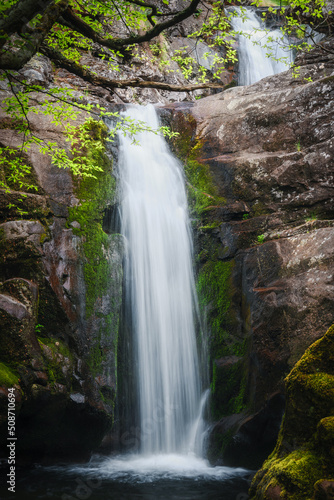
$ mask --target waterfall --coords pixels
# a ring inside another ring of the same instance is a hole
[[[123,135],[119,136],[120,146],[119,169],[121,196],[121,228],[127,242],[127,254],[125,270],[127,299],[130,303],[137,364],[137,381],[139,396],[139,411],[141,434],[141,453],[146,454],[186,453],[195,449],[193,432],[200,410],[200,384],[194,320],[195,291],[192,264],[192,244],[183,174],[179,164],[169,151],[164,138],[151,132],[141,132],[136,137],[137,144],[133,144],[132,139]],[[152,104],[144,107],[131,107],[124,114],[132,119],[144,121],[155,130],[159,125],[157,116]]]
[[[244,33],[238,35],[238,50],[239,72],[238,85],[249,85],[258,81],[265,77],[276,74],[289,69],[292,60],[292,52],[289,48],[289,42],[279,29],[270,31],[264,27],[264,25],[259,16],[251,9],[243,9],[243,11],[238,7],[233,7],[233,11],[239,14],[231,17],[231,23],[234,30],[239,33]],[[268,52],[272,53],[273,57],[266,57]],[[278,61],[274,59],[282,59]]]
[[[126,241],[125,286],[126,315],[130,312],[125,329],[132,327],[135,347],[135,359],[128,371],[136,370],[135,375],[140,408],[141,448],[139,453],[135,444],[124,453],[107,456],[96,454],[85,464],[55,466],[39,468],[21,481],[23,490],[22,499],[27,497],[26,484],[34,498],[44,489],[48,497],[65,499],[84,498],[118,500],[152,499],[159,500],[198,500],[247,498],[250,471],[218,465],[213,467],[204,457],[203,445],[207,429],[203,419],[210,390],[201,391],[194,319],[197,306],[192,265],[192,243],[183,173],[178,161],[171,155],[163,138],[150,132],[136,133],[137,146],[128,136],[119,135],[119,159],[118,170],[120,197],[121,230]],[[153,105],[131,107],[123,114],[133,120],[145,122],[154,129],[158,128],[158,120]],[[137,441],[137,421],[134,426],[129,425],[123,434],[127,441]],[[41,480],[36,487],[35,472]],[[127,344],[130,339],[125,335]]]

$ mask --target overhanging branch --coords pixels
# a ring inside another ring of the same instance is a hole
[[[80,77],[89,83],[98,86],[111,90],[115,88],[126,88],[130,87],[137,88],[152,88],[160,90],[174,91],[180,92],[185,91],[187,92],[202,89],[218,89],[222,90],[227,86],[217,83],[211,83],[195,84],[181,85],[169,84],[164,82],[144,81],[137,78],[122,80],[115,80],[94,74],[88,69],[73,61],[71,61],[66,58],[59,52],[54,49],[49,47],[45,44],[39,49],[57,65]]]
[[[44,12],[42,18],[34,29],[29,30],[24,36],[24,45],[18,50],[9,50],[1,54],[0,55],[0,69],[18,70],[24,66],[38,50],[41,44],[58,18],[62,10],[67,7],[68,0],[62,0],[56,4],[53,2],[49,3],[47,8]]]
[[[196,12],[198,6],[201,0],[192,0],[187,8],[175,14],[171,19],[155,24],[152,28],[142,35],[132,35],[126,38],[117,38],[111,39],[103,37],[96,32],[93,28],[73,12],[73,10],[68,8],[62,15],[66,25],[71,27],[71,28],[101,45],[113,50],[119,50],[129,45],[142,43],[148,41],[157,36],[163,31],[181,22],[189,17]],[[139,2],[132,2],[139,4]]]

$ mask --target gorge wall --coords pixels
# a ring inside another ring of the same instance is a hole
[[[206,316],[211,361],[210,374],[212,394],[211,408],[216,424],[211,435],[210,458],[214,461],[223,457],[224,464],[257,468],[274,447],[285,405],[284,379],[309,345],[322,336],[333,322],[334,280],[333,182],[334,64],[333,54],[315,50],[296,61],[300,68],[300,76],[293,79],[291,70],[263,80],[251,86],[234,88],[191,104],[172,104],[167,112],[175,130],[182,131],[182,136],[174,142],[173,148],[183,158],[193,205],[197,243],[198,288],[202,310]],[[333,47],[333,42],[328,40],[326,47]]]
[[[119,391],[125,399],[122,379],[127,378],[132,368],[118,363],[118,355],[126,357],[124,346],[127,342],[127,328],[122,310],[124,241],[114,228],[114,216],[118,204],[113,153],[105,142],[106,126],[102,122],[93,122],[89,133],[92,139],[104,144],[104,152],[83,150],[81,154],[93,156],[102,170],[95,179],[75,180],[67,170],[59,170],[35,145],[22,154],[22,136],[15,129],[17,122],[9,118],[4,111],[3,101],[12,95],[5,80],[1,80],[0,147],[10,147],[8,155],[32,167],[21,184],[12,179],[8,161],[3,157],[0,168],[0,205],[1,209],[0,232],[1,259],[0,265],[0,428],[2,439],[6,436],[8,387],[15,386],[17,399],[18,460],[84,460],[103,442],[103,449],[107,451],[119,446],[118,435],[123,430],[118,420],[123,419],[124,403],[116,410],[116,401]],[[28,84],[40,85],[42,89],[69,88],[73,91],[71,101],[102,106],[111,111],[120,110],[125,103],[168,102],[196,99],[194,93],[160,91],[153,89],[120,89],[109,92],[103,88],[91,85],[65,69],[56,69],[47,57],[37,53],[17,75],[16,88],[20,89],[19,80],[24,79]],[[138,48],[136,55],[126,60],[118,58],[123,78],[140,78],[177,84],[187,83],[177,64],[170,59],[171,44],[177,39],[177,49],[189,44],[187,35],[201,26],[210,7],[209,3],[195,18],[188,20]],[[36,137],[54,141],[67,152],[71,152],[63,126],[52,123],[51,117],[43,114],[41,109],[39,114],[29,113],[30,128]],[[81,50],[81,64],[88,64],[97,74],[117,79],[120,73],[100,57],[101,48],[96,43],[91,51]],[[72,123],[79,131],[89,114],[84,112]],[[223,83],[231,81],[233,74],[221,72]],[[44,94],[35,94],[33,104],[43,103]],[[114,27],[121,34],[127,29],[120,22]],[[173,2],[173,8],[183,8],[183,2]],[[196,63],[191,77],[193,82],[198,70]],[[23,184],[36,186],[37,191],[26,189]],[[196,97],[206,95],[209,91],[199,90]],[[119,343],[120,323],[122,323],[122,339]],[[208,49],[201,44],[201,51]]]
[[[53,460],[57,457],[80,460],[88,458],[92,449],[97,447],[113,422],[117,387],[117,355],[118,329],[122,292],[122,269],[123,243],[120,235],[114,234],[105,216],[115,202],[115,179],[112,173],[112,158],[108,152],[85,151],[95,156],[102,169],[97,178],[74,181],[68,171],[52,166],[50,157],[39,152],[34,145],[23,157],[33,168],[28,180],[39,188],[35,195],[25,191],[19,184],[11,183],[6,161],[2,163],[2,179],[7,181],[12,191],[0,189],[1,216],[0,232],[1,246],[0,277],[1,281],[0,306],[1,325],[0,342],[0,377],[1,439],[5,439],[7,423],[7,387],[14,386],[16,390],[16,410],[18,441],[18,454],[21,459]],[[29,119],[36,136],[51,139],[69,150],[63,131],[51,123],[51,118],[32,114]],[[21,137],[11,127],[11,123],[2,111],[0,118],[0,141],[3,146],[7,146],[20,158]],[[93,139],[105,141],[106,127],[102,122],[94,122],[89,132]],[[40,68],[48,69],[47,61],[43,58],[38,61]],[[86,118],[84,112],[75,123],[78,128]],[[7,92],[2,92],[2,97],[7,97]]]

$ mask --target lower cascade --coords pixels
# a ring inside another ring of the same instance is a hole
[[[164,487],[162,482],[168,479],[170,488],[175,489],[175,499],[183,498],[179,485],[180,480],[195,481],[194,485],[188,485],[193,499],[198,498],[195,485],[201,480],[204,485],[215,480],[214,492],[221,481],[229,480],[229,489],[247,485],[245,469],[210,465],[206,459],[203,445],[206,427],[203,417],[209,393],[208,389],[201,391],[200,366],[197,350],[195,321],[197,310],[197,303],[192,262],[192,240],[183,172],[177,160],[171,153],[162,135],[144,131],[136,135],[136,142],[129,136],[119,135],[119,167],[121,210],[121,229],[126,241],[125,288],[126,301],[129,305],[135,350],[136,377],[139,403],[140,450],[106,458],[95,456],[87,466],[71,469],[76,474],[94,474],[118,484],[117,488],[124,488],[123,484],[142,484],[153,483],[157,489]],[[140,122],[155,130],[160,126],[154,105],[129,107],[122,115]]]
[[[195,481],[188,486],[192,499],[201,498],[203,491],[196,491],[200,480],[205,489],[208,483],[215,482],[214,491],[221,487],[219,482],[227,480],[232,493],[242,487],[247,490],[246,471],[222,466],[211,467],[205,456],[203,443],[206,429],[203,417],[209,393],[208,389],[201,392],[200,365],[197,350],[195,322],[197,304],[192,262],[192,242],[183,171],[176,158],[171,154],[163,137],[150,131],[145,131],[137,134],[135,144],[130,136],[119,135],[119,167],[121,206],[121,229],[126,241],[125,288],[126,300],[130,306],[134,342],[137,386],[139,402],[140,450],[106,458],[96,456],[84,468],[76,467],[68,472],[76,474],[91,474],[110,481],[114,488],[127,498],[134,498],[130,492],[128,497],[124,484],[153,484],[157,496],[166,479],[175,499],[183,498],[179,480]],[[139,121],[156,130],[160,125],[153,105],[131,107],[122,115],[134,120]]]
[[[243,32],[238,37],[238,60],[239,70],[238,85],[250,85],[268,76],[288,70],[293,59],[288,40],[279,29],[270,30],[266,29],[263,22],[253,9],[249,8],[241,10],[239,7],[233,7],[233,11],[238,15],[231,18],[231,22],[233,29],[237,32]],[[272,57],[267,57],[269,53]]]
[[[192,265],[192,246],[184,182],[182,172],[176,159],[171,155],[162,136],[146,131],[135,137],[139,144],[134,144],[130,137],[121,135],[119,168],[121,189],[121,228],[127,242],[126,277],[126,292],[131,311],[137,366],[137,383],[139,398],[139,419],[141,431],[141,450],[142,454],[195,452],[196,442],[191,431],[197,419],[200,406],[200,394],[199,365],[196,346],[194,319],[195,292]],[[145,107],[132,107],[125,114],[133,119],[143,121],[154,130],[159,126],[156,113],[152,104]],[[201,454],[200,447],[196,450]]]

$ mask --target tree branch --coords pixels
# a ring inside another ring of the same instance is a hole
[[[156,5],[152,5],[142,0],[127,0],[129,1],[129,3],[151,9],[151,11],[147,16],[147,18],[152,26],[156,25],[155,21],[153,20],[153,16],[157,17],[161,17],[174,16],[179,12],[160,13],[162,12],[159,13]]]
[[[58,18],[60,14],[67,6],[69,0],[62,0],[58,3],[50,2],[37,26],[24,35],[25,42],[19,50],[9,50],[0,55],[0,69],[7,69],[18,70],[24,66],[38,50],[41,44]]]
[[[40,1],[32,0],[22,0],[13,6],[9,11],[7,16],[0,20],[0,48],[4,45],[9,36],[15,33],[19,33],[27,23],[33,19],[38,13],[44,13],[51,3],[54,4],[55,0]]]
[[[59,67],[61,67],[80,77],[91,84],[111,90],[115,88],[126,88],[130,87],[137,88],[153,88],[161,90],[176,91],[185,91],[187,92],[200,89],[223,89],[227,86],[220,83],[211,83],[195,84],[181,85],[169,84],[164,82],[146,81],[141,80],[138,78],[123,80],[115,80],[94,74],[93,72],[77,63],[66,58],[59,52],[52,48],[43,44],[40,50],[43,54],[50,58]]]
[[[113,50],[119,50],[124,47],[132,44],[136,44],[148,41],[157,36],[163,31],[172,26],[181,22],[196,12],[198,5],[201,0],[192,0],[188,7],[177,13],[170,19],[154,25],[154,27],[142,35],[132,35],[126,38],[116,38],[112,39],[106,38],[100,35],[94,30],[70,9],[68,8],[62,15],[63,19],[68,23],[70,23],[71,28],[101,45]]]

